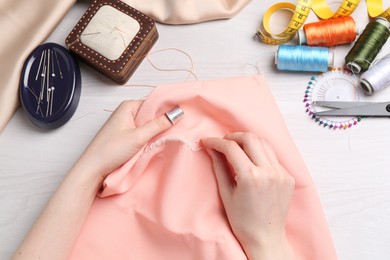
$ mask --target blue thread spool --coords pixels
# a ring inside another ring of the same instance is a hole
[[[329,51],[329,49],[325,47],[299,46],[291,45],[280,45],[276,53],[275,58],[275,62],[277,65],[278,70],[296,71],[315,72],[326,72],[328,68],[333,66],[334,58],[333,53]]]

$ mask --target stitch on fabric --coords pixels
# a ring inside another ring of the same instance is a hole
[[[159,148],[172,144],[180,144],[184,145],[189,149],[194,152],[195,152],[199,151],[204,149],[203,148],[202,146],[201,148],[200,141],[195,141],[186,139],[185,137],[169,136],[165,136],[147,145],[143,150],[141,156],[149,154],[152,151]]]

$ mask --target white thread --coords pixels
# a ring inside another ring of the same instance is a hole
[[[165,136],[151,143],[145,147],[143,151],[141,156],[144,155],[148,154],[153,150],[164,147],[165,146],[171,144],[180,144],[184,145],[189,149],[194,152],[195,152],[199,151],[204,149],[203,148],[202,146],[201,148],[200,141],[193,141],[189,140],[184,137],[170,136]]]
[[[151,66],[157,70],[161,71],[172,72],[184,71],[189,73],[185,81],[187,81],[191,75],[192,75],[197,81],[198,79],[197,75],[193,72],[194,66],[193,60],[192,59],[190,55],[184,51],[181,50],[176,48],[164,48],[166,49],[162,49],[149,53],[146,57],[147,61],[149,62]],[[161,68],[155,65],[150,59],[151,56],[155,54],[160,52],[164,52],[165,51],[176,51],[181,53],[185,55],[189,60],[191,64],[191,68],[189,69],[181,69],[179,68],[175,69]]]
[[[390,77],[388,76],[390,73],[390,55],[387,55],[368,70],[362,74],[360,81],[360,85],[365,92],[370,95],[376,92],[381,90],[390,85]]]
[[[197,76],[193,71],[194,67],[194,63],[190,55],[184,51],[176,48],[164,48],[166,49],[162,49],[152,52],[145,56],[147,60],[153,68],[159,71],[166,72],[178,72],[183,71],[188,72],[187,78],[186,78],[185,82],[188,81],[189,77],[192,75],[197,81],[199,80]],[[154,64],[150,58],[153,55],[157,53],[164,52],[167,51],[176,51],[185,55],[189,60],[192,66],[188,69],[184,69],[176,68],[178,69],[161,68]],[[125,84],[122,86],[135,86],[150,87],[154,88],[158,86],[156,85],[150,85],[130,84]]]

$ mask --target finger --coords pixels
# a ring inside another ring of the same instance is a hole
[[[142,100],[128,100],[124,102],[121,103],[124,103],[123,113],[127,115],[130,113],[131,115],[130,119],[126,116],[121,118],[125,119],[124,120],[123,124],[126,126],[130,126],[131,128],[135,128],[135,124],[134,121],[137,114],[144,101]]]
[[[115,120],[118,125],[122,128],[127,128],[130,121],[132,127],[134,127],[134,119],[139,109],[143,102],[142,100],[123,100],[111,115],[109,119],[110,121]],[[129,120],[129,115],[131,116],[130,119],[132,120]]]
[[[217,181],[219,192],[222,199],[223,200],[227,199],[230,195],[232,191],[234,186],[232,185],[234,184],[233,179],[226,161],[223,155],[213,150],[206,149],[206,150],[210,157],[212,161],[213,166]]]
[[[173,126],[173,123],[165,114],[161,115],[156,118],[146,123],[146,124],[135,129],[134,130],[141,143],[143,144],[147,143],[150,139]],[[184,114],[181,114],[180,117],[181,118]],[[173,111],[177,109],[176,107],[175,109],[171,111]],[[177,121],[178,119],[179,118],[174,119]]]
[[[235,171],[235,173],[239,174],[248,169],[248,167],[254,165],[245,153],[237,143],[233,141],[220,138],[207,138],[202,140],[202,142],[206,148],[215,150],[225,155],[226,158]]]
[[[224,137],[228,140],[231,140],[236,142],[242,147],[245,152],[255,165],[260,166],[268,165],[278,163],[277,157],[275,153],[269,144],[265,141],[258,138],[255,134],[251,133],[246,133],[239,132],[235,133],[229,134]]]
[[[266,140],[262,140],[263,147],[268,157],[272,163],[276,163],[279,164],[279,161],[276,153],[272,146]]]
[[[135,118],[140,108],[144,101],[145,100],[131,100],[129,105],[131,108],[131,113],[133,118]]]
[[[134,117],[144,101],[142,100],[123,100],[115,110],[115,112],[122,113],[126,113],[130,112]]]

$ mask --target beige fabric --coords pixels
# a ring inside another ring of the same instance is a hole
[[[41,43],[43,42],[75,2],[77,0],[63,0],[59,1],[47,0],[0,0],[0,30],[1,34],[0,47],[0,132],[2,131],[13,114],[19,106],[18,89],[20,75],[23,64],[28,55]]]
[[[149,16],[158,22],[170,24],[186,24],[197,23],[210,20],[230,18],[242,9],[251,0],[164,0],[121,0],[124,2]]]

